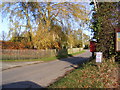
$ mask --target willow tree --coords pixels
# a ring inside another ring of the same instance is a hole
[[[74,21],[78,22],[79,20],[86,21],[88,20],[86,11],[84,7],[84,6],[79,3],[65,2],[60,3],[50,2],[23,2],[5,3],[6,2],[2,3],[2,9],[1,7],[2,15],[5,16],[6,14],[9,19],[10,24],[10,34],[14,35],[14,33],[19,33],[19,35],[23,35],[23,37],[26,32],[30,32],[27,34],[27,38],[28,36],[30,42],[36,43],[37,45],[41,45],[46,46],[44,45],[50,43],[52,39],[49,39],[49,33],[52,28],[51,27],[55,25],[59,25],[59,26],[63,27],[66,23],[63,24],[63,20],[66,21],[67,21],[71,18],[75,20]],[[43,37],[39,37],[40,35],[40,33],[45,34]],[[70,22],[68,22],[67,25],[69,25]],[[42,39],[42,38],[46,38],[47,39]],[[61,36],[63,35],[62,33]],[[63,28],[62,30],[64,30]],[[23,31],[24,29],[24,33]],[[34,39],[35,37],[35,41]],[[37,44],[38,43],[40,44]]]

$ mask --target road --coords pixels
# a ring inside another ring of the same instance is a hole
[[[2,68],[2,71],[5,70],[17,67],[19,67],[27,65],[39,63],[44,62],[42,61],[2,61],[2,67],[0,67],[1,70]]]
[[[18,67],[2,71],[2,84],[4,88],[26,88],[24,89],[29,88],[36,88],[45,87],[49,85],[54,82],[57,78],[62,76],[68,71],[72,70],[76,65],[81,63],[87,61],[88,59],[91,55],[91,53],[87,50],[86,52],[79,55],[63,59],[60,59],[53,61],[42,63],[35,64],[23,66],[24,67]]]

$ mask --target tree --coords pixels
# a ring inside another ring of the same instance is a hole
[[[106,58],[110,58],[115,55],[117,55],[117,53],[115,51],[115,28],[117,27],[118,23],[118,17],[119,19],[118,11],[118,7],[120,3],[116,2],[108,2],[102,3],[104,2],[99,2],[97,5],[98,8],[96,9],[98,10],[93,13],[93,20],[91,28],[92,28],[94,33],[94,37],[93,38],[97,39],[97,51],[99,51],[103,52],[103,57]]]
[[[1,37],[2,41],[6,41],[7,37],[6,33],[4,32],[6,31],[2,31]]]
[[[41,41],[43,47],[45,48],[45,47],[49,46],[48,43],[48,42],[50,43],[52,39],[48,39],[53,37],[50,36],[49,30],[50,32],[51,28],[58,24],[61,28],[62,27],[66,25],[69,27],[70,26],[69,21],[70,18],[72,17],[74,21],[79,22],[77,21],[81,20],[85,21],[88,20],[87,16],[87,12],[86,14],[84,6],[79,3],[65,2],[60,3],[50,2],[22,2],[6,3],[4,2],[3,1],[1,10],[4,16],[4,14],[8,15],[11,26],[10,33],[18,33],[19,36],[23,34],[25,32],[22,30],[24,30],[30,34],[28,34],[26,35],[32,43],[38,46]],[[47,35],[44,39],[40,39],[43,37],[41,37],[42,33],[43,35]],[[62,37],[64,37],[64,34],[60,34],[62,35],[58,37]],[[61,40],[60,42],[64,41],[63,38],[61,38]],[[63,23],[63,22],[67,22],[68,23]],[[62,30],[64,30],[63,27]],[[67,31],[62,31],[65,32]],[[21,29],[22,27],[23,29]],[[69,30],[68,28],[67,30]],[[58,30],[57,32],[59,32]],[[47,45],[45,45],[46,43]]]

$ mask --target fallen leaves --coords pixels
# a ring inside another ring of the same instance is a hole
[[[67,88],[117,88],[119,84],[118,83],[117,74],[118,70],[117,72],[118,69],[115,68],[117,68],[117,64],[108,62],[105,62],[100,65],[100,68],[98,68],[92,65],[95,63],[91,62],[90,63],[83,65],[83,68],[79,68],[74,71],[64,78],[68,80],[65,81],[66,83],[61,82],[63,86],[64,85],[66,84],[67,86]],[[68,82],[69,79],[73,79],[72,80]],[[59,86],[59,82],[58,85],[56,86]],[[64,79],[63,77],[62,81]]]

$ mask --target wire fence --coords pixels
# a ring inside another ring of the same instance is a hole
[[[28,50],[30,49],[24,50],[20,50],[6,49],[2,49],[2,60],[11,60],[26,59],[37,59],[46,57],[50,57],[60,55],[65,55],[73,53],[78,52],[82,50],[81,48],[73,48],[71,49],[67,49],[69,50],[64,49],[58,50],[54,49],[42,50],[36,50],[32,49]]]

